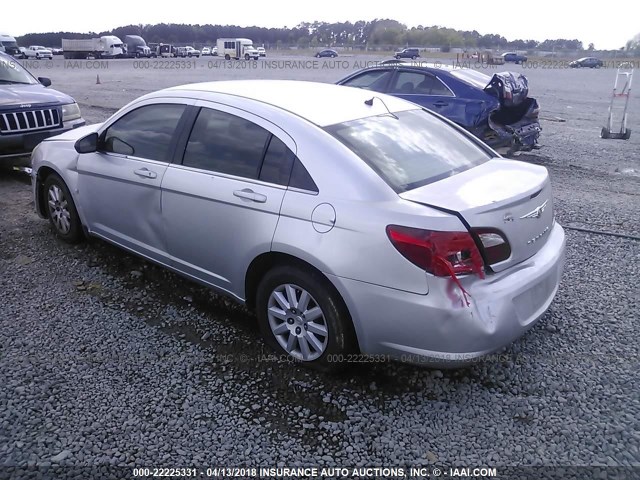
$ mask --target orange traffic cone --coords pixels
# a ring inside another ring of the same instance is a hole
[[[101,82],[99,76],[100,75],[97,75],[96,80],[96,84],[101,84]]]

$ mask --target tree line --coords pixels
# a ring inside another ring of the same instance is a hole
[[[62,38],[90,38],[105,35],[115,35],[122,39],[126,35],[140,35],[148,42],[204,45],[213,43],[217,38],[232,37],[244,37],[252,39],[258,45],[262,44],[268,47],[291,46],[296,45],[302,47],[330,47],[341,46],[359,48],[383,46],[404,46],[477,49],[556,50],[584,50],[582,42],[576,39],[548,39],[540,42],[532,39],[518,39],[509,41],[501,35],[493,34],[481,34],[476,31],[464,31],[436,26],[425,27],[421,25],[409,28],[397,21],[388,19],[378,19],[371,21],[343,22],[332,23],[324,22],[304,22],[292,28],[243,27],[226,25],[200,25],[178,24],[132,25],[118,27],[110,31],[82,33],[69,32],[32,33],[17,38],[19,44],[25,46],[37,44],[49,46],[60,46]],[[589,44],[589,49],[593,51],[593,44]]]

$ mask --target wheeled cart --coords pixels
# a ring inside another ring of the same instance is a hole
[[[604,139],[629,139],[631,132],[627,127],[627,112],[631,90],[634,69],[632,63],[623,63],[617,70],[612,96],[608,111],[608,116],[606,125],[602,128],[600,136]],[[614,129],[614,115],[616,111],[621,112],[620,129]]]

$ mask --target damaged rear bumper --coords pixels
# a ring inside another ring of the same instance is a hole
[[[544,247],[529,259],[505,271],[489,275],[484,280],[471,275],[460,279],[471,300],[471,306],[464,305],[461,292],[448,278],[428,277],[429,294],[420,295],[329,275],[330,279],[341,293],[351,313],[361,351],[365,354],[385,356],[405,362],[440,368],[455,368],[473,363],[509,344],[521,336],[539,320],[549,307],[558,289],[564,265],[565,235],[561,225],[555,224]]]

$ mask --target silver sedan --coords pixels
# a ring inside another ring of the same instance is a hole
[[[254,309],[266,343],[309,366],[328,371],[344,365],[357,353],[437,366],[455,366],[472,362],[516,340],[542,316],[556,295],[563,267],[565,240],[563,229],[555,221],[550,181],[545,167],[504,159],[456,125],[434,113],[400,99],[354,88],[308,82],[251,80],[184,85],[145,95],[124,107],[102,124],[83,127],[42,142],[33,152],[33,191],[38,214],[49,219],[58,238],[75,243],[87,235],[98,237],[224,293]]]

